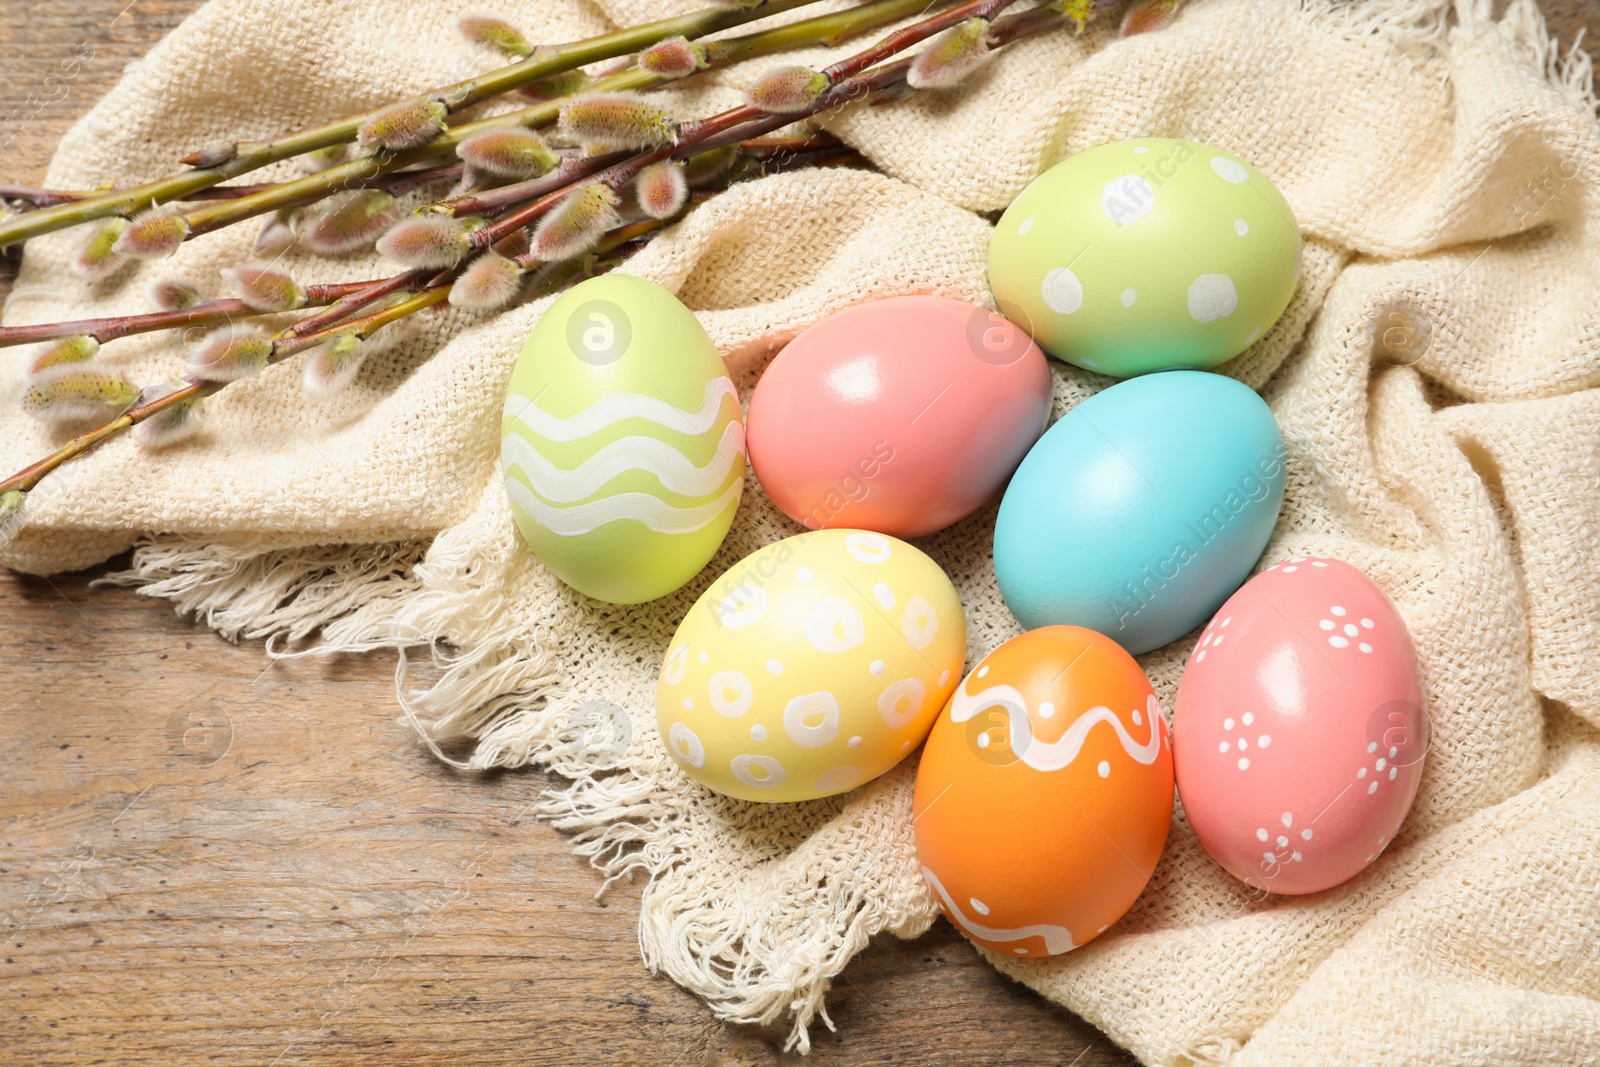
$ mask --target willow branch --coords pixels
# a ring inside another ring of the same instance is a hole
[[[102,344],[123,337],[196,325],[209,325],[236,319],[278,313],[258,311],[237,298],[221,298],[201,302],[187,308],[121,316],[114,316],[21,326],[0,327],[0,349],[70,336],[88,336]],[[348,283],[327,283],[306,285],[304,307],[326,306],[371,285],[370,281]]]
[[[683,123],[676,143],[639,154],[602,168],[597,160],[575,160],[574,170],[591,169],[592,179],[617,191],[648,165],[669,158],[680,158],[775,131],[807,116],[844,105],[882,87],[858,75],[845,74],[804,111],[770,114],[749,105],[741,105],[716,115]],[[906,49],[969,17],[992,15],[1016,0],[972,0],[899,30],[872,47],[830,66],[823,72],[859,70],[866,65],[860,62],[862,56],[884,57]],[[539,220],[567,194],[567,186],[544,193],[534,201],[469,234],[473,247],[480,250]],[[534,183],[520,183],[494,192],[506,197],[528,195]],[[891,81],[903,77],[903,66],[890,64],[897,67]]]
[[[556,119],[562,101],[553,101],[456,127],[419,149],[381,159],[374,157],[353,160],[298,179],[254,187],[221,187],[194,194],[232,202],[187,214],[192,236],[282,208],[304,206],[342,189],[381,187],[398,194],[434,181],[453,180],[461,175],[460,163],[415,172],[397,169],[442,156],[468,137],[490,127],[547,125]],[[927,9],[927,0],[874,0],[859,7],[729,39],[706,43],[709,65],[727,64],[792,48],[819,44],[834,45]],[[131,334],[225,320],[251,312],[237,301],[213,301],[185,311],[0,329],[0,347],[77,334],[95,336],[100,342]],[[442,210],[456,216],[492,215],[566,187],[626,157],[625,152],[596,157],[566,156],[560,166],[545,176],[457,198],[427,210]],[[636,68],[600,78],[589,90],[651,89],[670,80]],[[746,145],[755,156],[839,146],[829,137],[772,139]],[[326,303],[308,298],[308,305]]]
[[[843,147],[842,142],[829,134],[818,134],[809,136],[749,138],[738,143],[739,150],[743,153],[758,159],[764,159],[772,156],[839,148]]]
[[[453,181],[460,177],[462,168],[460,163],[442,165],[425,171],[385,171],[348,186],[348,188],[381,188],[399,196],[423,184],[442,181]],[[80,202],[118,190],[62,190],[0,183],[0,200],[20,200],[44,207]],[[277,182],[244,185],[216,186],[177,198],[178,203],[236,200],[272,191],[286,183]]]
[[[268,141],[239,143],[231,147],[232,157],[212,166],[201,166],[145,184],[23,214],[0,223],[0,247],[99,218],[128,214],[204,190],[272,163],[331,146],[353,142],[360,128],[385,108],[378,108]],[[714,8],[617,31],[567,45],[538,49],[527,59],[470,79],[418,94],[442,102],[449,113],[545,78],[586,64],[624,56],[673,36],[696,38],[808,4],[817,0],[763,0],[752,7]]]
[[[303,318],[276,337],[270,362],[276,362],[320,339],[348,330],[374,330],[447,298],[451,274],[428,277],[430,271],[412,270],[364,287],[317,314]],[[32,489],[53,470],[141,421],[177,403],[214,393],[226,383],[193,382],[176,391],[133,407],[107,423],[74,438],[58,450],[0,483],[0,492]],[[624,173],[630,178],[650,162],[730,144],[779,129],[805,115],[762,115],[752,120],[740,118],[753,109],[737,108],[702,122],[693,132],[686,123],[684,142],[692,132],[700,139],[650,152],[611,166],[601,174],[613,180]],[[901,59],[844,79],[821,95],[807,114],[831,110],[901,84],[911,60]],[[1053,5],[995,21],[989,34],[995,47],[1064,24],[1071,19]],[[547,194],[521,211],[474,232],[474,239],[499,231],[481,242],[484,247],[522,227],[558,201],[563,192]],[[360,319],[349,319],[350,314],[388,295],[405,289],[419,289],[402,302]],[[953,10],[971,18],[973,9],[1005,7],[1005,0],[974,0]],[[653,227],[654,221],[633,226]]]
[[[115,187],[92,190],[64,190],[5,183],[0,183],[0,200],[24,201],[40,208],[76,203],[111,193],[126,191],[125,187]],[[247,195],[267,187],[266,185],[247,186],[221,186],[200,190],[179,199],[191,200],[227,199]]]
[[[824,68],[822,72],[834,83],[850,78],[924,40],[969,18],[990,19],[1017,0],[971,0],[938,15],[934,15],[888,35],[874,46]]]
[[[276,210],[313,203],[341,190],[376,183],[387,170],[450,157],[461,142],[486,129],[513,126],[537,128],[556,122],[563,100],[554,100],[453,127],[419,148],[396,154],[382,154],[351,160],[301,178],[271,186],[252,195],[182,213],[190,226],[189,239]],[[841,42],[928,8],[930,0],[874,0],[859,7],[706,45],[708,69],[794,48]],[[583,91],[650,90],[675,80],[634,67],[602,77]]]

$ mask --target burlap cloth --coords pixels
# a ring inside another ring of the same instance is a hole
[[[985,218],[1059,157],[1133,135],[1191,136],[1248,157],[1284,190],[1306,234],[1302,287],[1276,330],[1222,369],[1264,392],[1288,440],[1288,501],[1262,564],[1320,553],[1361,566],[1394,598],[1417,640],[1435,727],[1420,792],[1401,835],[1367,873],[1315,897],[1256,899],[1205,856],[1180,816],[1149,888],[1118,926],[1085,948],[1047,963],[990,958],[1005,973],[1083,1015],[1150,1064],[1592,1063],[1600,1054],[1600,363],[1598,133],[1587,60],[1558,57],[1535,8],[1519,0],[1501,21],[1438,0],[1388,0],[1360,5],[1198,0],[1167,30],[1119,42],[1066,32],[1016,45],[964,90],[846,114],[830,125],[884,171],[793,173],[734,188],[655,241],[625,268],[672,288],[695,310],[746,390],[777,346],[827,313],[874,296],[932,291],[984,302]],[[679,773],[653,727],[653,680],[669,635],[709,579],[763,543],[796,532],[751,481],[728,543],[702,576],[679,594],[646,606],[615,608],[576,597],[517,545],[497,465],[502,388],[541,303],[494,316],[446,310],[401,325],[348,393],[319,404],[299,400],[299,367],[282,365],[209,401],[205,437],[155,456],[122,439],[46,481],[0,562],[30,573],[84,567],[139,544],[128,580],[233,637],[319,638],[328,651],[441,643],[442,680],[401,700],[439,743],[475,768],[543,763],[574,780],[545,810],[608,875],[648,874],[640,922],[642,956],[733,1020],[791,1020],[802,1048],[831,980],[874,934],[919,935],[937,915],[913,858],[910,808],[915,759],[845,797],[769,807],[713,797]],[[156,176],[185,150],[226,135],[269,135],[486,68],[448,29],[463,2],[213,0],[140,63],[64,140],[48,179],[65,187]],[[65,271],[74,235],[31,242],[6,319],[25,322],[143,308],[142,269],[90,289]],[[971,623],[970,663],[1018,630],[998,596],[989,559],[993,508],[921,543],[957,582]],[[690,8],[692,0],[539,0],[501,9],[541,41],[570,39]],[[254,225],[193,241],[161,268],[213,288],[220,267],[247,258]],[[111,344],[105,357],[144,382],[176,372],[183,345],[160,335]],[[0,466],[15,470],[54,442],[10,402],[0,405]],[[730,104],[748,69],[673,96],[687,115]],[[1142,658],[1168,709],[1191,639]],[[376,260],[290,260],[308,280],[374,277]],[[1108,381],[1057,364],[1057,413]]]

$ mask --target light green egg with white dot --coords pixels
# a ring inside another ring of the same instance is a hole
[[[1253,166],[1230,152],[1185,139],[1141,138],[1105,144],[1070,157],[1039,176],[1010,205],[996,226],[988,256],[989,283],[1000,309],[1056,358],[1103,374],[1125,377],[1172,368],[1210,368],[1238,355],[1264,335],[1287,307],[1298,281],[1301,238],[1294,214],[1281,192]]]

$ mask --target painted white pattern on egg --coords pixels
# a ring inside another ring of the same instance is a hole
[[[1076,949],[1070,932],[1064,927],[1051,924],[1036,924],[1015,928],[988,927],[969,916],[957,905],[934,872],[924,865],[921,871],[929,885],[944,904],[952,920],[969,935],[982,940],[1001,942],[1013,942],[1036,936],[1044,940],[1047,953],[1055,955]]]
[[[1003,709],[1007,715],[1011,733],[1011,747],[1025,765],[1042,772],[1052,772],[1066,767],[1076,759],[1091,729],[1102,722],[1111,726],[1126,753],[1140,764],[1151,765],[1159,754],[1161,736],[1157,720],[1159,705],[1154,696],[1149,697],[1150,738],[1142,743],[1134,740],[1115,713],[1103,706],[1094,707],[1081,714],[1056,741],[1047,744],[1033,739],[1026,700],[1016,688],[1008,685],[991,686],[974,695],[968,693],[967,682],[957,688],[950,707],[951,721],[958,723],[968,721],[981,711],[996,707]]]
[[[706,756],[703,744],[695,733],[683,722],[674,722],[669,729],[669,746],[674,756],[682,762],[696,769],[704,769]]]
[[[877,708],[884,722],[892,728],[901,729],[911,724],[921,710],[926,696],[926,686],[920,679],[912,677],[899,680],[887,687],[878,699]]]
[[[1213,171],[1225,180],[1234,184],[1246,183],[1249,179],[1249,174],[1246,168],[1237,161],[1220,156],[1215,156],[1209,161]]]
[[[819,651],[832,654],[844,653],[860,645],[865,637],[864,623],[857,609],[847,601],[838,597],[826,597],[802,621],[802,632],[811,646]]]
[[[733,758],[730,762],[730,769],[735,778],[743,784],[756,788],[773,788],[781,784],[787,777],[786,771],[780,762],[771,756],[742,754]]]
[[[846,551],[854,559],[862,563],[875,564],[886,562],[890,557],[892,549],[888,539],[878,534],[860,532],[847,535],[844,540]]]
[[[1205,323],[1229,316],[1237,309],[1238,294],[1231,278],[1224,274],[1214,273],[1201,275],[1192,282],[1188,290],[1187,304],[1190,315],[1196,322]]]
[[[769,606],[769,598],[765,588],[749,584],[741,584],[729,592],[716,604],[715,613],[719,626],[730,629],[741,629],[753,624],[764,616]]]
[[[723,670],[712,675],[708,688],[709,701],[717,712],[727,718],[738,718],[748,712],[754,701],[754,689],[748,678],[739,671]]]
[[[1051,310],[1063,314],[1071,314],[1081,309],[1084,293],[1081,283],[1073,272],[1065,267],[1059,267],[1048,272],[1042,282],[1040,291],[1042,299]]]
[[[670,685],[675,685],[681,682],[684,676],[688,660],[688,647],[681,645],[669,653],[663,671],[663,680]]]
[[[1119,226],[1129,225],[1150,215],[1154,208],[1155,192],[1149,181],[1137,175],[1126,175],[1107,182],[1102,191],[1102,210],[1106,217]]]
[[[611,522],[633,520],[658,533],[671,534],[692,533],[708,525],[740,497],[743,487],[742,481],[734,481],[716,498],[705,504],[688,508],[678,508],[651,494],[634,492],[622,493],[567,507],[555,507],[547,504],[517,479],[507,479],[506,490],[512,501],[546,530],[559,536],[576,536],[588,533]]]
[[[710,431],[721,416],[724,398],[731,398],[737,403],[737,393],[729,377],[717,376],[706,383],[702,401],[697,410],[681,409],[656,395],[626,392],[605,392],[587,408],[572,417],[562,418],[547,413],[528,397],[509,395],[503,409],[503,417],[550,441],[571,442],[591,435],[625,419],[640,419],[654,422],[673,431],[698,436]]]
[[[605,444],[571,470],[558,467],[540,454],[531,441],[515,433],[504,436],[502,454],[507,471],[519,471],[543,499],[558,505],[586,499],[611,480],[636,469],[655,476],[665,490],[687,497],[703,497],[716,492],[744,456],[744,428],[738,420],[729,420],[715,452],[703,467],[697,466],[674,445],[653,437],[629,436]]]
[[[908,601],[901,623],[902,636],[919,652],[929,646],[937,636],[939,627],[936,611],[929,601],[920,596],[912,596]]]
[[[816,748],[828,744],[838,735],[841,719],[841,711],[838,701],[832,692],[823,690],[794,697],[786,704],[783,714],[785,733],[797,744],[806,748]]]

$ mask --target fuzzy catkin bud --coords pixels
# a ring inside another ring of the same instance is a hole
[[[347,157],[347,144],[333,144],[307,153],[299,157],[298,162],[301,169],[307,173],[318,173],[345,162]]]
[[[491,246],[496,253],[508,258],[515,258],[527,254],[531,245],[531,230],[525,227],[513,232]]]
[[[136,401],[140,393],[121,374],[92,366],[67,365],[34,379],[25,387],[21,402],[23,410],[34,417],[53,423],[76,422],[118,414]]]
[[[56,340],[40,348],[25,365],[24,376],[29,379],[36,378],[57,367],[87,362],[96,356],[100,347],[98,340],[87,335],[74,335]]]
[[[486,130],[462,141],[457,147],[457,156],[470,166],[498,176],[519,179],[536,177],[548,172],[558,164],[559,158],[539,135],[530,130],[518,127]]]
[[[368,249],[384,233],[393,225],[396,213],[393,198],[387,193],[377,190],[356,190],[329,198],[324,209],[303,228],[299,240],[312,251],[324,255],[340,255]]]
[[[136,443],[145,448],[163,448],[193,436],[201,428],[200,413],[200,397],[196,396],[173,404],[147,417],[134,426],[132,433]],[[140,400],[146,403],[159,399],[184,387],[186,383],[170,381],[146,389]]]
[[[157,277],[146,285],[145,292],[147,299],[160,311],[176,311],[185,310],[198,304],[201,298],[196,288],[186,280],[170,277]]]
[[[586,72],[580,69],[573,69],[540,79],[518,89],[516,95],[533,102],[549,102],[581,91],[593,83],[593,78]]]
[[[454,266],[472,246],[461,224],[456,220],[442,215],[424,215],[404,219],[389,230],[376,244],[379,253],[408,267],[442,269]]]
[[[194,376],[210,382],[230,382],[258,373],[265,367],[273,351],[272,342],[255,327],[228,327],[213,332],[189,355],[188,368]]]
[[[693,155],[686,160],[685,177],[689,186],[696,188],[717,181],[727,174],[739,156],[739,149],[731,144]]]
[[[79,249],[72,263],[74,274],[87,279],[96,280],[107,276],[123,264],[123,260],[115,253],[114,248],[128,224],[126,219],[113,217],[102,220],[94,227]]]
[[[295,225],[300,209],[295,208],[280,209],[269,216],[259,232],[253,247],[254,255],[266,257],[274,257],[290,248],[296,241]]]
[[[797,113],[811,110],[817,101],[831,86],[831,81],[823,72],[804,66],[790,66],[776,69],[761,77],[745,91],[745,103],[749,106],[768,113],[777,114]]]
[[[448,298],[451,305],[469,309],[491,310],[500,308],[511,302],[518,294],[521,288],[522,270],[514,261],[490,251],[474,260],[453,284]]]
[[[116,253],[144,260],[165,258],[177,250],[190,233],[190,225],[183,216],[161,209],[154,209],[138,216],[129,223],[112,247]]]
[[[544,262],[569,259],[592,249],[610,229],[621,223],[616,211],[617,195],[602,183],[592,183],[574,190],[553,210],[542,218],[535,231],[531,246],[532,253]]]
[[[605,151],[624,149],[645,149],[677,142],[680,125],[670,113],[656,103],[636,93],[618,91],[590,93],[575,97],[561,109],[559,124],[561,131],[589,148]]]
[[[239,145],[235,142],[213,142],[184,157],[181,162],[190,166],[201,169],[216,167],[237,158]]]
[[[1053,7],[1061,13],[1074,20],[1080,33],[1086,28],[1088,22],[1092,19],[1097,0],[1054,0]]]
[[[641,70],[669,79],[681,78],[705,68],[708,63],[707,51],[703,45],[680,36],[662,40],[639,54],[637,64]]]
[[[0,545],[6,544],[22,524],[28,494],[21,490],[9,490],[0,495]]]
[[[1124,16],[1119,33],[1124,38],[1164,28],[1172,22],[1176,12],[1177,5],[1176,0],[1140,0],[1128,8]]]
[[[688,187],[683,164],[670,160],[664,160],[645,167],[637,177],[635,189],[640,209],[651,218],[666,219],[677,214],[683,207],[688,197]]]
[[[533,46],[518,29],[503,19],[487,13],[471,13],[456,19],[455,26],[457,33],[468,43],[475,46],[486,45],[497,49],[512,57],[525,58],[533,52]]]
[[[254,310],[269,313],[293,310],[303,306],[307,297],[304,289],[287,273],[261,266],[248,265],[225,269],[222,273],[225,282],[237,298]]]
[[[363,342],[353,333],[342,333],[307,353],[302,384],[304,395],[313,399],[327,396],[346,388],[355,377],[364,358]]]
[[[377,113],[358,130],[356,141],[365,148],[379,148],[393,152],[403,151],[426,143],[444,130],[448,110],[442,102],[434,99],[419,99],[395,104]]]
[[[961,82],[982,65],[990,53],[989,22],[982,18],[969,18],[941,34],[913,60],[906,74],[906,82],[914,89],[936,89],[953,87]]]

